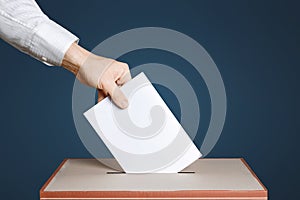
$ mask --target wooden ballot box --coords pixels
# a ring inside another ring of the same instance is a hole
[[[139,199],[165,199],[193,199],[197,199],[201,200],[206,199],[230,199],[257,200],[268,199],[267,190],[247,164],[243,159],[199,159],[180,173],[166,174],[127,174],[113,170],[103,165],[95,159],[65,159],[49,179],[40,190],[40,200],[79,199]]]

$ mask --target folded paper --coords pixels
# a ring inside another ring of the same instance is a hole
[[[96,132],[108,148],[126,173],[176,173],[182,170],[199,158],[202,155],[188,135],[169,109],[151,83],[147,78],[144,73],[140,74],[120,88],[128,98],[130,103],[127,109],[120,109],[113,103],[109,97],[106,98],[84,113],[85,116]]]

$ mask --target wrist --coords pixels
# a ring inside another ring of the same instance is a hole
[[[74,74],[77,75],[78,72],[81,66],[83,66],[84,63],[91,53],[85,49],[81,47],[76,43],[72,43],[72,44],[67,51],[64,56],[61,66],[63,67]]]

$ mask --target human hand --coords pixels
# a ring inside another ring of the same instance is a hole
[[[78,79],[78,80],[87,85],[98,89],[98,102],[108,95],[111,97],[113,102],[119,107],[123,109],[128,107],[128,100],[119,87],[131,79],[131,77],[128,65],[125,63],[121,62],[108,58],[98,56],[87,51],[82,48],[76,44],[74,44],[75,46],[72,45],[66,54],[62,66],[63,66],[74,73]],[[73,61],[76,60],[76,62]]]
[[[94,87],[98,89],[98,101],[101,101],[105,96],[109,95],[112,99],[115,104],[121,108],[126,108],[128,105],[128,101],[126,97],[120,89],[119,86],[121,86],[125,83],[131,79],[129,68],[127,64],[122,62],[119,62],[115,60],[91,54],[80,68],[77,75],[78,80],[87,85]]]

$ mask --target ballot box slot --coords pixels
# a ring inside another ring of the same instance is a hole
[[[193,174],[196,172],[192,171],[185,171],[181,172],[178,172],[178,174]],[[106,174],[126,174],[126,172],[122,172],[124,171],[120,172],[106,172]]]
[[[108,174],[125,174],[125,172],[121,171],[123,172],[105,172]]]

